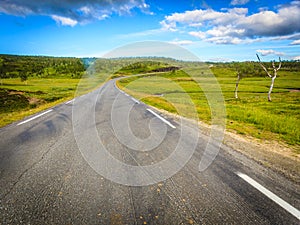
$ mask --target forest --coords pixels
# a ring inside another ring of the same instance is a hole
[[[15,78],[19,77],[23,82],[29,78],[27,77],[48,78],[54,76],[67,77],[76,78],[80,78],[85,70],[85,66],[82,60],[78,58],[57,57],[39,56],[29,56],[7,55],[0,55],[0,79],[11,78]]]
[[[160,58],[153,57],[135,58],[102,59],[92,58],[59,57],[41,56],[25,56],[0,54],[0,79],[11,78],[19,78],[23,81],[27,80],[29,77],[42,78],[60,77],[71,78],[81,78],[84,73],[89,66],[96,62],[93,68],[96,72],[102,72],[109,71],[109,67],[113,66],[120,69],[120,71],[116,72],[115,76],[127,75],[135,73],[155,72],[172,70],[172,64],[177,60],[163,58],[160,63]],[[257,62],[252,62],[248,61],[246,62],[228,62],[224,63],[206,62],[206,64],[221,68],[226,68],[231,70],[240,71],[244,77],[252,77],[261,76],[265,73],[262,68],[258,66]],[[281,71],[293,71],[295,72],[300,71],[300,61],[288,61],[282,61],[282,66]],[[265,66],[271,70],[272,70],[272,62],[264,62]]]

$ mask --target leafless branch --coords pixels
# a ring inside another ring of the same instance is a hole
[[[270,78],[272,78],[271,74],[270,74],[266,68],[261,62],[260,58],[259,58],[258,54],[256,54],[257,58],[258,58],[259,62],[260,65]],[[275,66],[275,65],[274,64],[274,66]]]
[[[282,62],[281,63],[281,58],[279,56],[279,65],[277,69],[277,71],[281,68]]]
[[[271,79],[271,83],[270,88],[268,94],[268,101],[271,101],[271,95],[275,80],[277,76],[277,71],[281,68],[282,62],[281,63],[281,59],[279,56],[279,64],[278,68],[276,68],[275,63],[275,61],[272,62],[272,65],[274,72],[273,76],[269,73],[265,66],[262,64],[260,59],[258,55],[259,54],[256,54],[259,61],[259,63],[260,65]]]

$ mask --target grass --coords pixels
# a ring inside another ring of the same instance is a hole
[[[250,77],[241,79],[239,89],[239,99],[234,98],[234,90],[236,79],[233,69],[215,66],[211,70],[219,82],[224,97],[227,114],[227,129],[236,131],[238,133],[251,136],[265,140],[272,140],[281,141],[296,147],[296,151],[300,154],[300,113],[300,94],[299,90],[300,84],[300,73],[280,70],[272,94],[272,102],[267,102],[267,93],[269,89],[270,79],[266,77]],[[204,93],[197,83],[210,87],[213,80],[205,75],[209,70],[203,68],[203,73],[200,73],[193,79],[181,70],[170,72],[162,72],[124,78],[118,81],[118,85],[132,95],[150,105],[190,118],[197,118],[209,124],[211,120],[211,111]],[[100,74],[86,79],[76,79],[64,77],[40,78],[30,78],[25,82],[21,82],[19,78],[2,79],[2,85],[0,85],[0,127],[37,112],[73,98],[75,94],[79,95],[90,91],[105,81],[105,76]],[[213,96],[216,89],[210,88],[205,93]],[[147,72],[156,67],[146,65]],[[76,90],[80,83],[80,91]],[[131,71],[125,68],[127,74]]]
[[[0,91],[0,127],[2,127],[13,122],[20,120],[27,116],[31,115],[61,103],[80,95],[85,94],[95,89],[101,85],[107,80],[107,75],[100,73],[93,73],[91,74],[86,74],[80,79],[60,76],[56,76],[45,78],[30,77],[26,82],[22,82],[19,78],[10,78],[1,80]]]
[[[40,111],[58,104],[67,100],[74,97],[74,95],[79,79],[61,78],[31,78],[26,82],[21,82],[19,78],[11,78],[2,80],[2,85],[0,85],[0,127],[4,126],[10,123]]]
[[[225,101],[227,116],[227,129],[232,130],[244,135],[249,135],[260,139],[280,141],[296,147],[296,154],[300,153],[300,95],[299,89],[300,85],[300,74],[295,72],[283,71],[278,74],[272,94],[272,102],[267,102],[267,94],[271,80],[265,77],[251,77],[242,79],[239,88],[239,99],[234,99],[235,80],[236,82],[235,72],[227,68],[212,68],[212,72],[216,77],[221,87]],[[210,83],[209,78],[201,76],[197,76],[193,81],[188,75],[181,71],[177,71],[176,73],[172,72],[144,77],[132,77],[123,79],[118,81],[118,85],[123,89],[146,103],[162,109],[188,117],[191,117],[189,109],[182,112],[176,110],[184,108],[188,109],[192,107],[186,100],[186,94],[189,95],[196,109],[199,119],[210,124],[211,116],[211,112],[204,93],[196,84],[203,82]]]
[[[115,74],[110,74],[112,69],[111,66],[118,68],[122,63],[122,59],[109,62],[109,60],[97,60],[90,70],[83,74],[82,79],[77,79],[69,74],[62,74],[57,72],[51,67],[53,74],[43,78],[33,74],[24,82],[21,81],[19,77],[15,78],[4,78],[0,80],[0,127],[2,127],[13,122],[40,111],[46,109],[77,96],[85,94],[95,89],[104,83],[104,82],[113,77],[123,76],[133,71],[136,73],[141,71],[145,72],[149,72],[157,68],[166,67],[167,63],[143,62],[134,63],[122,69]],[[17,65],[24,69],[23,63],[21,66],[22,57],[13,56],[15,64],[6,67],[18,74]],[[39,65],[39,64],[42,59],[38,58],[33,61]],[[51,58],[46,61],[51,60],[55,62],[61,58]],[[74,67],[69,66],[69,70]]]

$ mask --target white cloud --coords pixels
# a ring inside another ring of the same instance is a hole
[[[84,13],[84,14],[88,14],[92,12],[93,11],[91,7],[85,6],[82,7],[78,10]]]
[[[295,40],[300,39],[300,33],[296,33],[294,34],[288,35],[284,35],[277,37],[272,38],[272,40]]]
[[[300,45],[300,39],[294,41],[290,44],[293,45]]]
[[[235,8],[223,9],[220,11],[216,11],[212,9],[187,11],[182,13],[174,13],[166,17],[161,23],[163,29],[167,30],[176,31],[176,30],[185,31],[193,36],[203,40],[220,44],[237,44],[246,42],[249,43],[249,40],[257,40],[260,38],[278,38],[286,36],[288,39],[300,33],[300,1],[294,1],[289,4],[281,5],[277,7],[277,11],[262,11],[249,15],[248,8]]]
[[[263,56],[270,55],[274,54],[273,55],[281,56],[286,55],[284,54],[286,53],[282,52],[275,51],[271,49],[267,50],[260,49],[255,51],[259,53]]]
[[[296,56],[292,58],[294,59],[292,60],[300,60],[300,56]]]
[[[234,38],[227,36],[223,37],[213,37],[205,39],[208,43],[209,42],[217,44],[238,44],[242,43],[242,40],[238,38]]]
[[[161,21],[160,24],[161,25],[163,30],[164,30],[173,31],[171,32],[177,31],[176,27],[176,23],[174,22],[167,23],[166,21]]]
[[[221,26],[215,27],[207,31],[206,34],[207,34],[213,37],[230,37],[243,36],[245,32],[245,29],[237,29],[229,25],[227,26]]]
[[[63,17],[55,15],[52,15],[51,18],[55,20],[58,24],[65,26],[72,26],[72,27],[76,25],[78,22],[75,20],[73,20],[70,18]]]
[[[190,35],[201,39],[205,39],[206,37],[206,33],[201,31],[193,31],[189,32]]]
[[[140,9],[142,12],[152,14],[149,10],[149,5],[145,4],[145,0],[71,0],[73,1],[67,0],[54,1],[52,0],[7,0],[1,1],[0,8],[0,13],[19,16],[36,15],[44,15],[49,16],[55,20],[58,23],[62,25],[68,25],[73,26],[77,24],[84,24],[94,20],[100,20],[104,19],[108,17],[112,14],[120,14],[118,15],[129,14],[135,8]]]
[[[199,10],[187,11],[183,13],[175,13],[169,16],[165,16],[164,24],[168,25],[168,24],[172,25],[172,29],[173,28],[177,25],[175,24],[178,23],[186,25],[200,24],[204,22],[209,22],[213,24],[228,24],[232,23],[241,16],[247,13],[249,11],[245,8],[236,8],[232,9],[228,9],[230,10],[227,12],[221,12],[215,11],[211,9],[203,10]]]
[[[201,23],[193,23],[188,25],[191,27],[200,27],[204,25]]]
[[[184,46],[185,45],[190,45],[194,43],[193,41],[187,40],[176,40],[178,39],[175,40],[170,42],[168,42],[172,44]]]
[[[248,8],[231,8],[227,10],[229,11],[228,12],[236,14],[245,15],[248,13]]]
[[[243,5],[247,4],[250,0],[232,0],[230,4],[233,5]]]

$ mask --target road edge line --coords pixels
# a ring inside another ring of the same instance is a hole
[[[33,117],[21,122],[16,125],[18,126],[24,124],[40,117],[52,111],[53,111],[53,109],[49,109],[51,110],[48,110],[35,116],[33,116]]]
[[[240,172],[236,172],[237,175],[253,187],[262,193],[270,199],[279,205],[284,209],[294,216],[299,220],[300,220],[300,211],[282,199],[276,195],[272,192],[267,189],[247,175]]]
[[[148,111],[161,120],[172,128],[175,129],[176,127],[164,118],[159,115],[150,109],[147,109],[147,111]]]

